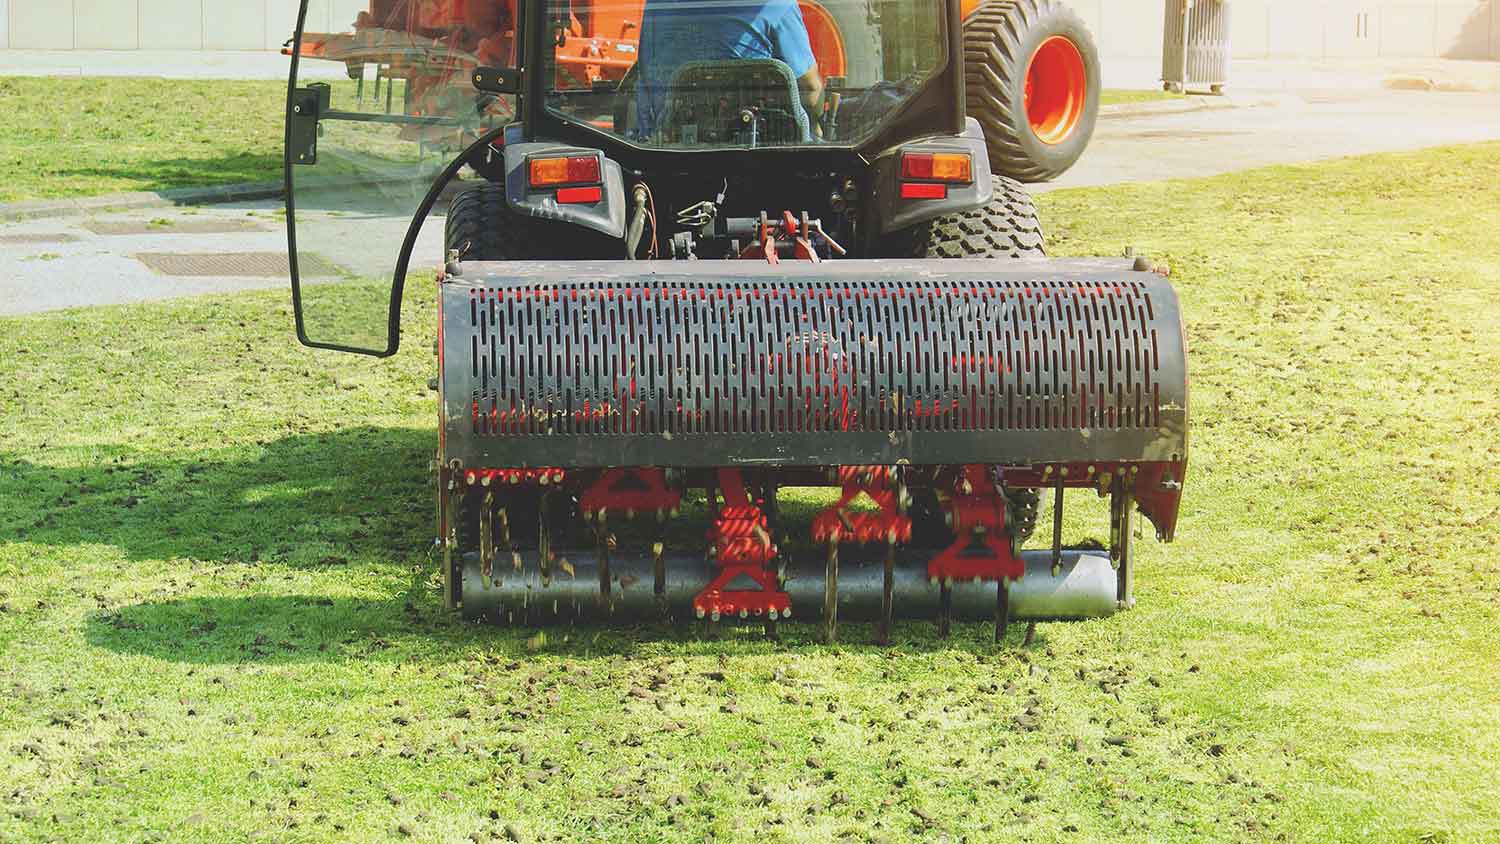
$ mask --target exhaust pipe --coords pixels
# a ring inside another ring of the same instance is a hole
[[[659,594],[656,588],[656,566],[648,554],[610,553],[610,590],[607,597],[601,590],[595,551],[582,549],[572,554],[559,553],[550,576],[540,572],[536,551],[521,553],[521,570],[512,569],[502,554],[487,578],[476,555],[469,555],[464,564],[462,607],[466,619],[505,625],[537,626],[586,621],[646,621],[693,617],[692,600],[718,572],[704,558],[680,555],[665,558],[665,577]],[[1008,602],[1012,621],[1079,620],[1108,617],[1132,604],[1129,594],[1121,596],[1121,573],[1112,568],[1107,553],[1090,550],[1065,550],[1055,576],[1051,550],[1023,552],[1027,575],[1012,585]],[[840,620],[871,622],[880,620],[884,571],[881,560],[841,562],[838,579]],[[927,580],[925,560],[910,551],[904,560],[898,550],[894,581],[894,616],[905,619],[934,619],[938,615],[940,588]],[[793,609],[790,620],[812,622],[821,619],[824,600],[824,564],[811,558],[790,563],[784,574]],[[955,583],[952,588],[952,618],[958,621],[989,621],[994,619],[997,585],[993,583]]]

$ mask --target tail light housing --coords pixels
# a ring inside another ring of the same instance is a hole
[[[948,194],[948,186],[952,184],[971,184],[973,180],[973,161],[970,153],[918,152],[904,152],[901,161],[901,198],[906,199],[945,199]]]
[[[602,164],[598,154],[575,154],[563,156],[541,156],[533,158],[528,162],[528,174],[529,184],[532,189],[557,189],[557,202],[565,204],[579,204],[596,203],[602,200]]]

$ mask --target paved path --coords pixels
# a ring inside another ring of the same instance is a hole
[[[1500,94],[1364,90],[1265,95],[1235,94],[1262,105],[1102,120],[1093,145],[1078,166],[1059,181],[1036,190],[1209,175],[1270,164],[1299,162],[1357,154],[1500,138]],[[285,287],[279,274],[207,277],[168,275],[148,268],[138,256],[159,253],[244,253],[265,260],[285,250],[285,238],[275,202],[255,202],[187,209],[156,209],[0,224],[0,314],[19,314],[81,306],[150,300],[190,294]],[[370,272],[388,272],[408,220],[395,215],[361,220],[358,237],[344,242],[334,260]],[[441,222],[425,226],[414,269],[441,260]],[[137,233],[119,233],[131,224],[154,221],[160,223]]]
[[[1369,89],[1354,91],[1316,91],[1293,94],[1235,94],[1236,98],[1261,104],[1250,107],[1101,120],[1090,148],[1075,167],[1054,183],[1032,187],[1039,192],[1072,187],[1207,176],[1268,165],[1303,162],[1360,154],[1500,139],[1500,93],[1450,93]]]
[[[149,301],[186,295],[287,288],[285,257],[287,239],[279,201],[261,201],[178,209],[149,209],[79,217],[50,218],[0,225],[0,315],[14,315],[83,306]],[[339,253],[331,256],[340,266],[369,275],[389,275],[410,217],[384,216],[361,220],[358,237],[328,245]],[[413,271],[429,264],[435,268],[441,258],[442,220],[424,226]],[[241,267],[238,275],[195,275],[201,268],[181,266],[195,258],[221,261],[227,256]]]

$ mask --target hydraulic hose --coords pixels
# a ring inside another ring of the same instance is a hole
[[[627,260],[638,260],[638,252],[641,240],[644,234],[646,218],[646,208],[649,194],[644,184],[637,184],[633,191],[633,205],[632,214],[626,237]]]

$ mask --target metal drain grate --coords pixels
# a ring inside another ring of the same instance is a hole
[[[95,234],[113,236],[136,235],[209,234],[251,233],[271,231],[267,227],[251,220],[233,219],[215,220],[187,220],[173,221],[169,224],[154,224],[149,221],[112,221],[90,220],[82,226]]]
[[[288,277],[290,273],[288,255],[280,252],[247,252],[243,253],[139,253],[135,257],[149,268],[162,275],[187,277],[240,277],[255,278]],[[304,278],[335,277],[339,275],[337,268],[319,256],[304,253],[299,256],[300,275]]]

